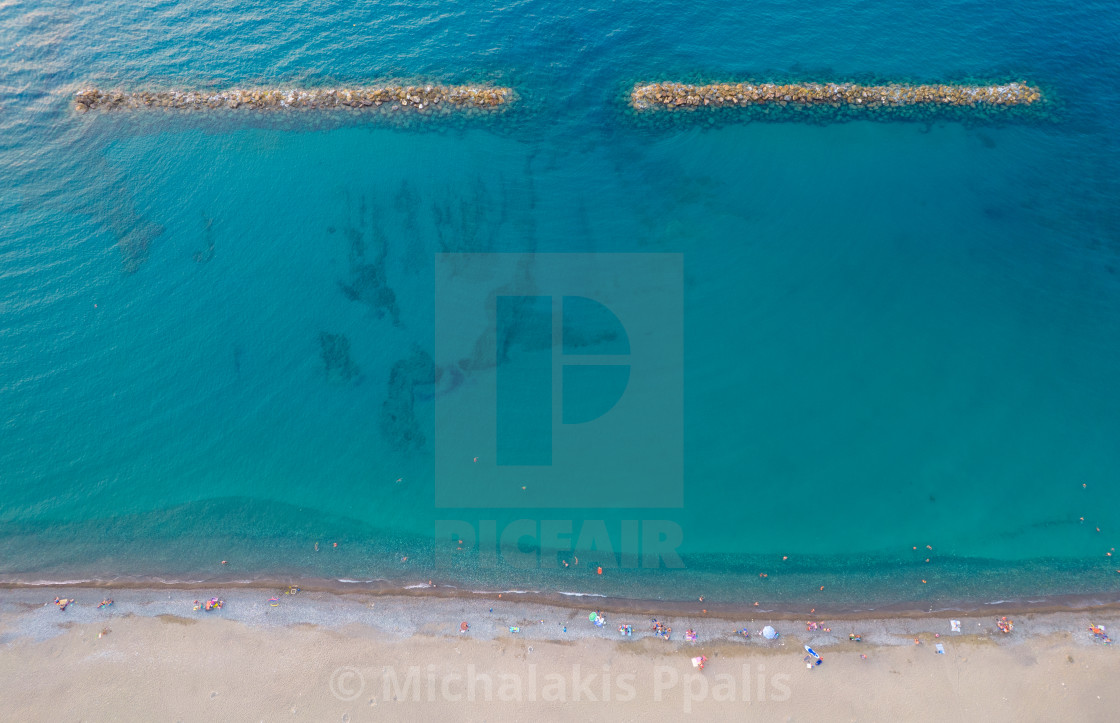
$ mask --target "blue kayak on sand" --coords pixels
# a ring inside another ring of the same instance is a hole
[[[804,648],[810,655],[817,659],[820,659],[820,655],[813,650],[812,648],[805,644]]]

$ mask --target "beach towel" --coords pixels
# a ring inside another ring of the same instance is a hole
[[[951,628],[951,632],[960,632],[960,628],[961,622],[958,620],[950,620]]]

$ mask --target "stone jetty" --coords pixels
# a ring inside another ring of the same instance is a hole
[[[783,84],[719,83],[699,85],[670,82],[636,84],[630,93],[630,104],[636,111],[659,110],[691,110],[703,108],[747,108],[772,107],[806,109],[811,107],[854,110],[872,115],[869,111],[884,112],[889,115],[892,109],[928,108],[933,109],[1001,109],[1020,108],[1041,103],[1044,98],[1039,88],[1017,82],[995,85],[964,85],[944,84],[922,85],[896,84],[870,85],[847,83],[809,83]]]
[[[408,110],[416,112],[447,113],[464,110],[479,111],[499,111],[517,99],[512,88],[481,85],[390,85],[349,88],[264,89],[134,91],[106,91],[96,88],[80,90],[76,95],[74,108],[81,114],[94,109],[107,111],[153,109],[198,110],[238,109],[263,111],[292,110],[338,110],[361,109]]]

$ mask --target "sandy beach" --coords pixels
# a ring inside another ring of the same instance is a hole
[[[1090,634],[1090,623],[1120,630],[1120,614],[1110,610],[1015,614],[1010,635],[997,631],[998,614],[959,615],[960,632],[951,632],[951,615],[894,618],[724,619],[701,614],[658,617],[673,629],[669,642],[653,634],[649,616],[610,612],[601,628],[588,620],[589,609],[488,598],[410,597],[254,590],[114,590],[48,588],[7,590],[0,594],[0,696],[8,719],[318,720],[329,721],[457,719],[487,721],[543,720],[706,719],[833,720],[1114,720],[1119,704],[1117,649]],[[194,600],[223,599],[220,611],[194,610]],[[771,624],[780,637],[766,641],[760,631]],[[823,658],[806,662],[806,643]],[[60,612],[55,596],[76,601]],[[703,671],[692,664],[698,656],[707,657]],[[633,626],[629,638],[618,633],[622,624]],[[684,640],[689,629],[697,633],[695,643]],[[106,595],[115,603],[98,609]]]

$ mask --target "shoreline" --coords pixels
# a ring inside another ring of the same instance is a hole
[[[451,600],[467,601],[504,600],[568,610],[592,608],[618,614],[643,615],[700,615],[709,619],[733,620],[762,614],[778,620],[796,620],[810,614],[844,620],[872,620],[884,618],[919,619],[948,615],[1002,615],[1088,613],[1105,614],[1120,611],[1120,591],[1080,594],[1040,596],[1036,599],[987,601],[981,600],[955,600],[933,604],[923,601],[905,601],[857,607],[806,601],[803,605],[761,600],[756,605],[716,600],[671,600],[616,597],[591,592],[508,589],[468,589],[445,583],[416,582],[409,584],[394,583],[388,580],[353,581],[292,577],[248,580],[216,578],[210,580],[170,581],[149,578],[139,579],[45,581],[0,580],[0,592],[53,591],[62,597],[71,596],[74,591],[129,591],[152,595],[173,591],[281,591],[297,585],[302,591],[342,597],[352,596],[376,599]]]
[[[928,634],[945,640],[981,636],[1005,643],[1065,631],[1093,643],[1086,630],[1090,621],[1120,631],[1120,605],[1075,609],[1040,609],[1011,613],[1005,610],[943,611],[920,613],[883,610],[852,615],[818,610],[811,614],[754,609],[735,614],[728,611],[624,606],[597,599],[562,604],[552,600],[491,595],[446,595],[356,592],[340,593],[297,587],[293,593],[272,588],[210,586],[206,587],[152,588],[63,587],[10,589],[0,594],[0,643],[27,636],[43,639],[85,623],[115,621],[130,617],[180,619],[199,622],[218,619],[265,627],[311,625],[334,630],[357,624],[399,637],[427,634],[458,635],[460,621],[470,621],[472,637],[497,638],[512,634],[529,639],[560,641],[587,638],[621,639],[615,627],[621,622],[633,625],[633,640],[649,639],[676,648],[693,644],[683,638],[685,629],[696,629],[700,642],[774,647],[760,635],[762,626],[773,624],[783,641],[791,639],[824,648],[849,643],[844,634],[855,631],[875,645],[909,644],[913,636]],[[675,631],[670,640],[662,641],[649,628],[652,617],[664,621]],[[226,603],[220,610],[208,612],[195,609],[196,602],[217,597]],[[998,632],[996,620],[1014,616],[1015,627],[1010,635]],[[587,616],[598,611],[608,619],[605,626],[593,626]],[[60,598],[72,601],[65,609],[58,610],[53,600]],[[743,640],[734,632],[746,628],[753,634]],[[951,631],[952,619],[961,621],[961,631]],[[113,601],[112,606],[98,607],[105,598]],[[522,628],[514,634],[506,631],[510,625]]]

